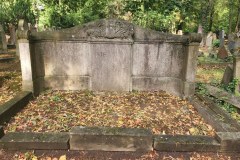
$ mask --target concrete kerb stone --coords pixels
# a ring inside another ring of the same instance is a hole
[[[0,124],[4,124],[2,123],[6,122],[14,115],[28,104],[28,103],[32,98],[32,94],[31,92],[23,91],[21,92],[20,92],[13,98],[9,101],[1,105],[0,106]]]
[[[146,129],[132,128],[120,128],[98,127],[83,127],[77,126],[79,127],[73,127],[70,132],[70,150],[91,150],[114,151],[149,151],[153,150],[152,143],[153,145],[153,137],[151,131]]]
[[[69,149],[69,142],[68,144],[69,138],[69,133],[65,132],[57,133],[39,133],[25,132],[27,133],[21,132],[12,132],[8,133],[0,139],[0,148],[4,149],[13,150],[17,150],[40,149],[38,150],[47,149],[65,150]]]
[[[216,139],[212,137],[206,136],[200,136],[182,135],[158,135],[154,136],[154,149],[158,151],[168,151],[191,152],[193,151],[202,152],[206,151],[215,152],[219,151],[220,147],[220,145]]]
[[[221,147],[220,151],[223,152],[240,152],[240,132],[217,132],[216,135],[216,139],[220,142],[221,146]]]

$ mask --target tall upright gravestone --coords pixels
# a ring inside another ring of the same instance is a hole
[[[5,33],[2,25],[0,25],[0,53],[5,53],[7,50],[7,45]]]

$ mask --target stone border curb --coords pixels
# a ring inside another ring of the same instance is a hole
[[[204,151],[213,152],[218,152],[220,149],[220,145],[216,139],[212,137],[206,136],[200,136],[180,135],[157,135],[155,136],[154,137],[154,149],[158,151],[167,151],[184,152],[182,151],[190,152],[194,151],[201,152],[206,152]]]
[[[0,140],[0,148],[4,149],[13,150],[20,150],[37,149],[41,150],[44,149],[49,150],[47,149],[65,150],[69,149],[69,143],[68,145],[69,139],[69,133],[65,132],[57,133],[45,133],[19,132],[10,132],[12,133],[8,133],[1,139]]]
[[[217,132],[216,139],[220,142],[221,146],[221,152],[240,152],[240,132]]]
[[[96,127],[82,127],[76,126],[78,127],[73,127],[70,131],[70,150],[91,150],[114,151],[149,151],[153,150],[152,144],[153,138],[153,136],[150,130],[146,129],[134,128],[124,128]]]
[[[27,91],[24,91],[20,92],[13,98],[7,102],[1,105],[0,106],[0,124],[4,124],[3,123],[8,121],[14,115],[28,104],[28,103],[32,98],[32,93]]]

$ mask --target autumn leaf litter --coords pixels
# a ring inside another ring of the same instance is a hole
[[[161,91],[149,92],[112,92],[73,91],[56,91],[48,90],[32,101],[20,112],[14,117],[10,121],[5,127],[6,132],[62,132],[69,131],[74,126],[99,126],[118,127],[141,128],[146,128],[151,129],[154,134],[164,134],[197,135],[205,135],[214,136],[214,129],[209,125],[205,123],[202,117],[198,114],[196,110],[189,102]]]

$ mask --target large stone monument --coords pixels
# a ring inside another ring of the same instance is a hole
[[[0,25],[0,53],[5,53],[7,50],[7,45],[5,33],[2,25]]]
[[[47,88],[65,90],[82,90],[84,89],[102,91],[126,91],[139,90],[143,91],[148,90],[163,90],[181,97],[187,97],[193,95],[195,91],[195,82],[196,58],[201,36],[197,34],[183,35],[183,36],[168,34],[142,28],[134,25],[126,21],[111,19],[108,20],[104,19],[67,29],[56,31],[35,32],[30,34],[26,31],[21,34],[22,31],[18,33],[21,63],[23,71],[23,90],[32,90],[36,94]]]

